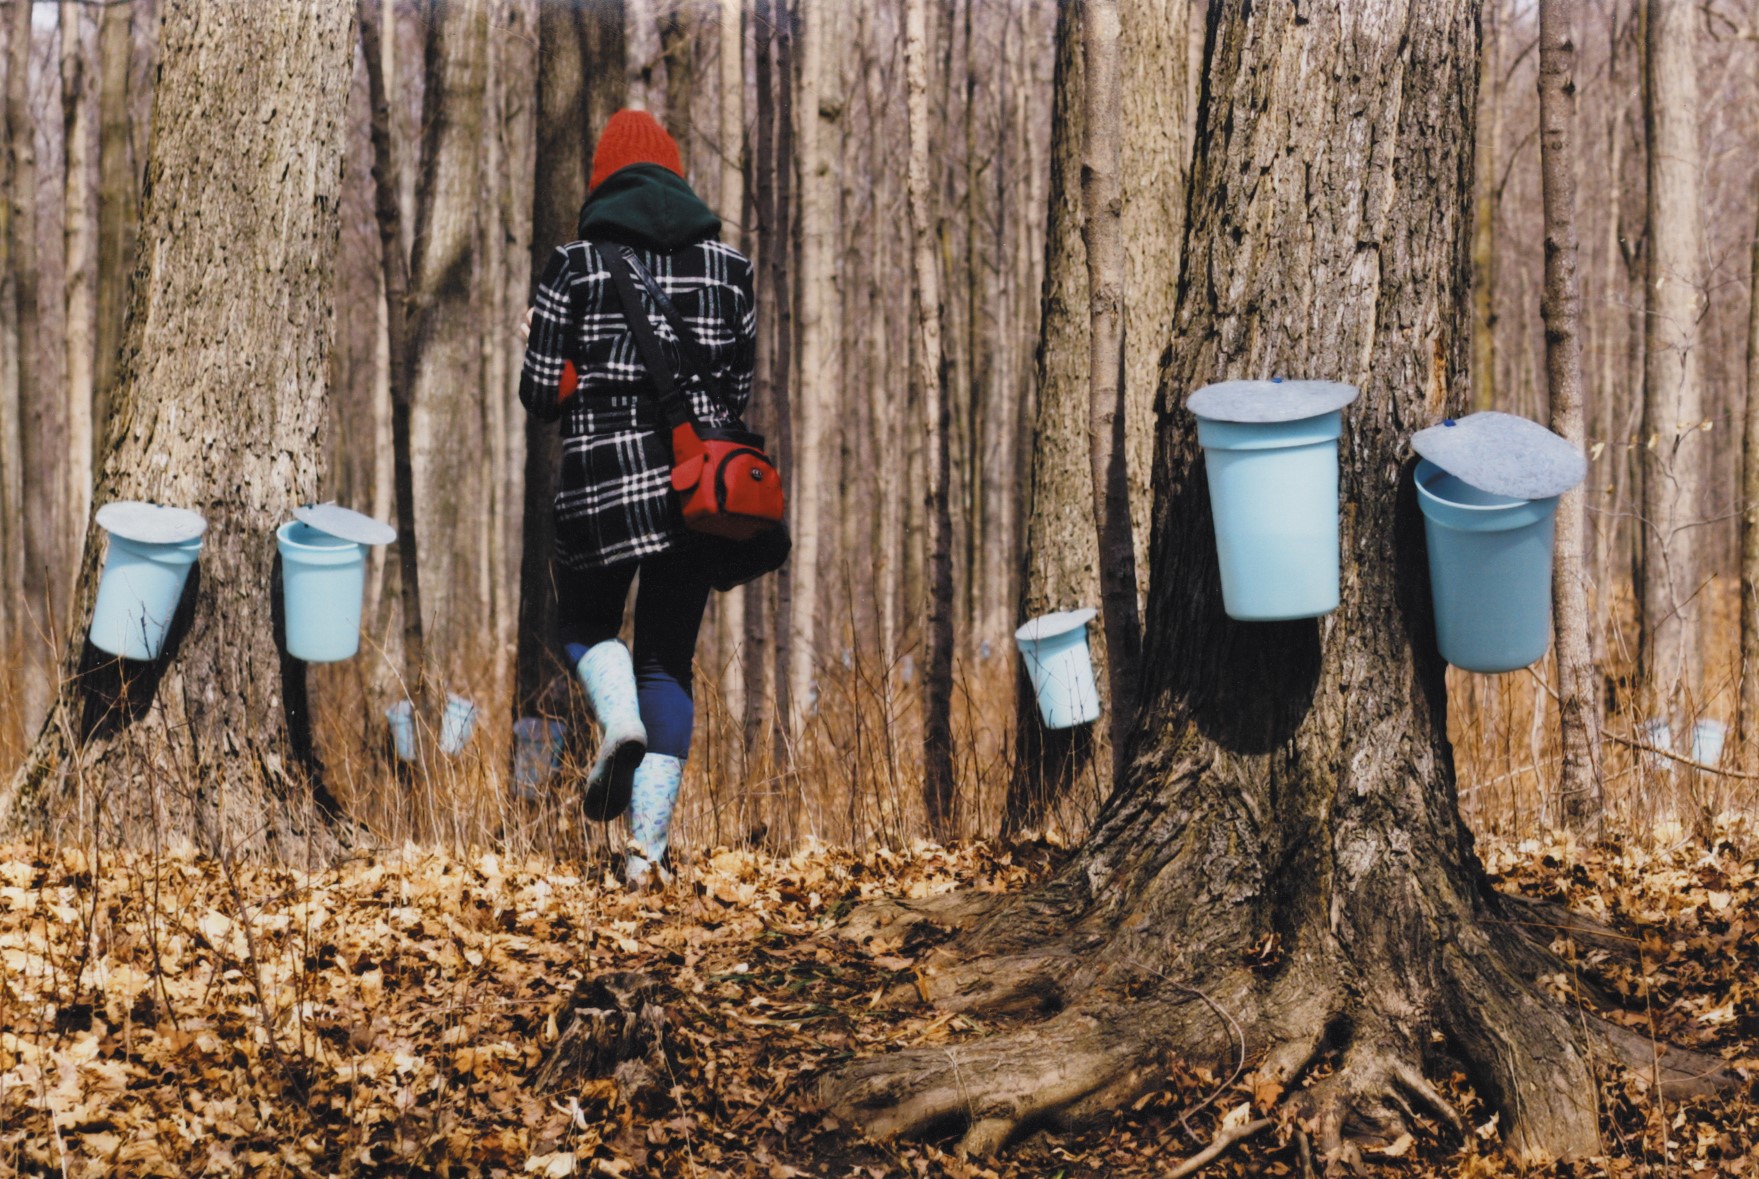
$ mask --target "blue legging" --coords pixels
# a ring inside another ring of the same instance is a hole
[[[575,666],[590,646],[619,637],[629,588],[639,570],[640,583],[636,593],[633,653],[640,713],[648,735],[647,750],[685,760],[693,731],[692,661],[710,587],[702,575],[699,555],[676,550],[643,559],[579,572],[556,567],[561,642],[569,667]]]

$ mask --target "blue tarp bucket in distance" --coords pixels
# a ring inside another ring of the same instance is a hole
[[[1252,422],[1218,421],[1198,416],[1198,439],[1203,448],[1217,548],[1224,608],[1229,616],[1240,621],[1274,621],[1322,616],[1338,607],[1340,573],[1338,439],[1341,432],[1341,411],[1290,421]]]
[[[559,769],[566,730],[564,723],[558,720],[528,716],[518,720],[513,724],[514,744],[514,782],[518,796],[534,800],[539,797],[538,789]]]
[[[1447,662],[1466,671],[1497,673],[1525,668],[1543,657],[1550,642],[1552,573],[1556,496],[1530,500],[1485,492],[1423,458],[1416,467],[1415,479],[1425,526],[1438,646]]]
[[[1063,729],[1095,721],[1101,713],[1087,638],[1087,625],[1098,613],[1092,607],[1078,610],[1053,613],[1034,618],[1023,625],[1014,633],[1046,728]]]
[[[96,521],[108,534],[108,544],[88,636],[92,645],[103,652],[139,662],[158,659],[192,567],[199,555],[206,523],[196,512],[154,504],[122,501],[107,504],[96,512]]]
[[[292,656],[309,663],[346,661],[358,651],[365,576],[365,549],[361,544],[318,530],[298,520],[283,524],[275,533],[282,561],[287,651]]]

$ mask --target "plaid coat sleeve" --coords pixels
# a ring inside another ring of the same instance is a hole
[[[524,408],[544,422],[555,421],[560,415],[558,393],[564,364],[569,359],[570,339],[574,331],[570,306],[573,278],[569,252],[564,247],[553,252],[541,276],[535,296],[530,335],[521,374],[519,396]]]

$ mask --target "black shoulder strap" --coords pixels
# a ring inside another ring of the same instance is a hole
[[[694,409],[684,391],[679,387],[675,373],[641,300],[631,273],[631,261],[625,248],[614,243],[594,243],[619,293],[623,313],[654,386],[667,427],[674,430],[684,424],[696,425]]]
[[[701,379],[711,395],[720,400],[712,386],[712,370],[702,353],[700,344],[668,296],[655,280],[639,257],[625,247],[622,250],[630,268],[659,308],[677,337],[684,359]]]

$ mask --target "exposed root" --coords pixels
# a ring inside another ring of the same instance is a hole
[[[1624,1027],[1597,1019],[1593,1023],[1617,1059],[1637,1072],[1654,1077],[1663,1096],[1670,1099],[1716,1095],[1738,1087],[1743,1081],[1721,1058],[1652,1039]]]
[[[1253,1136],[1275,1124],[1274,1119],[1262,1118],[1224,1131],[1207,1147],[1181,1164],[1169,1173],[1168,1179],[1186,1179],[1217,1158],[1232,1146]]]
[[[1638,940],[1594,919],[1574,911],[1561,903],[1537,900],[1513,893],[1498,893],[1499,898],[1510,920],[1530,938],[1542,946],[1547,946],[1560,934],[1567,935],[1580,945],[1597,949],[1625,958],[1636,959],[1639,948]]]
[[[1008,894],[979,892],[964,890],[918,900],[880,899],[861,905],[839,927],[840,936],[860,944],[901,941],[915,929],[924,926],[950,931],[971,927],[1009,898]]]
[[[964,1126],[959,1149],[966,1154],[992,1155],[1026,1125],[1055,1120],[1089,1096],[1103,1093],[1108,1102],[1122,1102],[1146,1090],[1157,1074],[1148,1068],[1149,1044],[1128,1021],[1098,1017],[1084,1012],[1067,1012],[1027,1031],[991,1037],[974,1043],[908,1050],[858,1062],[826,1077],[820,1087],[820,1098],[833,1113],[879,1137],[918,1135]]]

